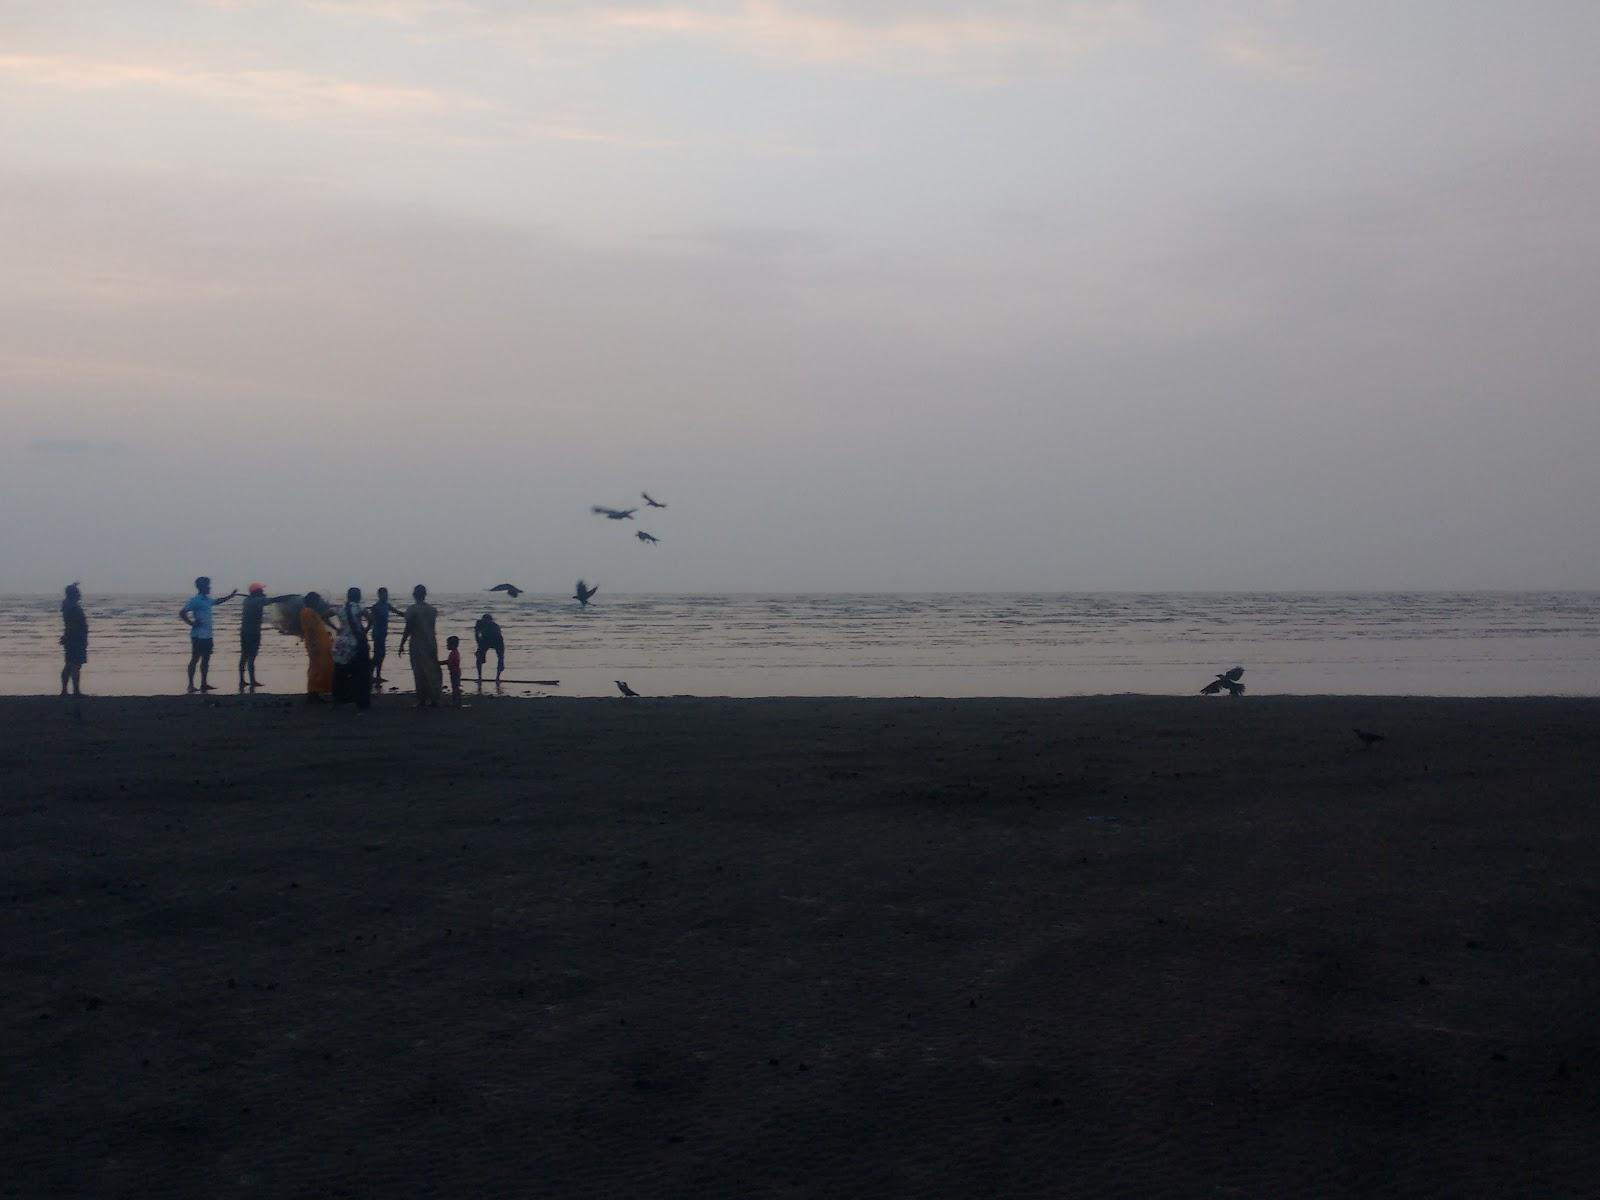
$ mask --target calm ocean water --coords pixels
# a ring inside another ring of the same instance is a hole
[[[1243,664],[1251,693],[1437,694],[1446,695],[1600,694],[1600,593],[1222,594],[1099,594],[757,595],[603,595],[588,611],[555,596],[440,595],[439,635],[460,634],[470,679],[472,622],[491,609],[507,633],[509,678],[561,680],[558,689],[509,686],[508,693],[615,694],[615,678],[646,694],[931,696],[1192,693],[1216,671]],[[163,694],[183,691],[188,635],[175,616],[185,596],[89,596],[84,600],[92,634],[84,688],[92,694]],[[58,687],[60,621],[56,597],[0,597],[0,694],[36,694]],[[305,658],[298,640],[267,632],[257,668],[269,691],[302,691]],[[229,688],[236,679],[238,601],[218,608],[213,682]],[[407,687],[408,671],[392,659],[391,678]]]

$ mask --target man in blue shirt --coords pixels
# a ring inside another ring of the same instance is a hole
[[[214,633],[212,611],[214,604],[225,603],[238,595],[237,589],[219,600],[213,601],[210,597],[211,580],[208,576],[195,579],[196,594],[180,609],[179,618],[190,626],[191,656],[187,667],[188,692],[215,690],[208,682],[209,663],[214,646]],[[197,689],[194,683],[195,668],[198,663],[201,673],[201,687]]]

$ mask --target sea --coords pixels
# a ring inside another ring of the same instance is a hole
[[[460,635],[469,689],[473,690],[472,623],[491,610],[506,633],[506,695],[616,696],[618,679],[645,696],[1058,696],[1126,693],[1191,695],[1217,673],[1241,665],[1249,694],[1600,695],[1600,592],[1288,593],[835,594],[601,595],[586,610],[565,596],[435,595],[439,636]],[[82,683],[90,695],[157,695],[183,692],[189,638],[177,615],[186,595],[85,596],[91,639]],[[42,694],[59,689],[60,621],[57,597],[0,596],[0,695]],[[266,692],[303,692],[305,655],[298,639],[266,631],[257,667]],[[212,682],[227,691],[236,686],[239,602],[217,608]],[[391,635],[390,680],[408,691],[409,669],[391,654],[399,631]]]

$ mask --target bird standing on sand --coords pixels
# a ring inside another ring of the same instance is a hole
[[[486,590],[490,592],[506,592],[510,598],[516,599],[526,590],[509,583],[500,583]]]
[[[592,513],[603,515],[612,520],[633,519],[633,514],[637,511],[637,507],[625,510],[618,510],[594,504],[591,508]]]
[[[582,607],[587,607],[593,595],[597,593],[598,585],[589,588],[582,579],[577,581],[574,597]]]
[[[646,503],[647,507],[653,508],[664,509],[668,507],[665,503],[657,502],[646,492],[641,492],[641,497]]]
[[[1369,749],[1377,743],[1386,740],[1386,735],[1384,735],[1356,728],[1354,731],[1355,734],[1365,747]]]
[[[1245,693],[1245,685],[1239,682],[1244,672],[1244,668],[1236,666],[1225,673],[1219,673],[1214,680],[1201,689],[1201,694],[1208,695],[1213,695],[1225,690],[1233,697],[1237,697]]]
[[[651,534],[641,530],[636,533],[636,538],[644,543],[651,544],[655,544],[659,542],[658,538]]]
[[[632,689],[625,681],[617,680],[613,680],[624,698],[638,698],[639,694]]]

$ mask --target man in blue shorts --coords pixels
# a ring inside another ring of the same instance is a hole
[[[187,668],[188,692],[215,690],[208,682],[209,663],[214,646],[214,633],[212,611],[214,604],[227,602],[239,594],[237,589],[219,600],[213,601],[210,596],[211,581],[209,577],[200,577],[195,580],[196,594],[180,610],[179,616],[190,628],[191,656]],[[197,690],[194,681],[196,664],[200,665],[201,685]]]

